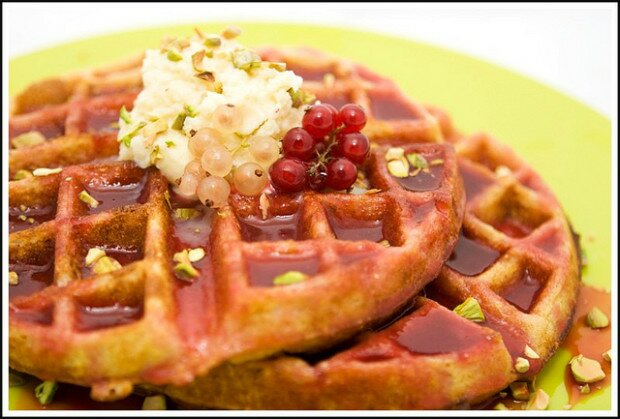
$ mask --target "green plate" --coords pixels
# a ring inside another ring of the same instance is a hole
[[[488,131],[512,147],[536,169],[556,193],[575,228],[582,236],[582,243],[587,253],[589,264],[583,279],[585,283],[609,290],[611,286],[611,127],[610,120],[574,99],[532,80],[491,64],[451,51],[407,40],[358,31],[316,26],[234,22],[245,30],[241,41],[251,46],[266,45],[306,45],[316,47],[362,63],[374,70],[395,80],[408,95],[423,102],[439,105],[448,111],[462,132]],[[77,69],[105,63],[144,49],[157,47],[163,34],[188,36],[196,25],[183,25],[139,30],[87,39],[62,45],[12,59],[9,63],[9,93],[15,94],[33,81]],[[568,400],[563,381],[565,365],[571,357],[567,351],[561,349],[548,364],[536,381],[551,397],[550,409],[562,409]],[[611,392],[610,386],[575,406],[574,409],[611,409]],[[17,409],[25,396],[25,387],[10,388],[10,406]],[[204,31],[220,32],[228,23],[199,24]]]

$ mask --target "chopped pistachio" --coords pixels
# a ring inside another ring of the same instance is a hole
[[[369,189],[364,192],[364,194],[375,194],[381,192],[381,189],[373,188],[371,189]]]
[[[35,176],[45,176],[60,173],[63,169],[59,167],[60,168],[49,169],[51,168],[38,168],[33,170],[32,174]]]
[[[515,370],[520,373],[524,373],[528,371],[530,367],[530,364],[528,360],[524,358],[520,357],[518,357],[515,362]]]
[[[36,131],[31,131],[26,133],[21,134],[13,138],[11,141],[12,146],[17,149],[22,148],[28,147],[40,144],[45,142],[45,137],[40,132]]]
[[[175,272],[180,279],[191,281],[193,278],[197,277],[199,273],[191,264],[185,263],[178,263],[174,268]]]
[[[206,38],[205,37],[205,35],[199,28],[195,27],[194,30],[198,37],[202,39]]]
[[[524,401],[528,401],[529,399],[530,393],[527,382],[521,382],[517,381],[510,384],[510,388],[512,395],[515,400]]]
[[[444,163],[444,160],[440,158],[436,159],[434,159],[429,162],[429,165],[432,166],[440,165]]]
[[[169,208],[172,209],[172,207],[170,199],[170,194],[168,190],[166,190],[163,195],[164,195],[164,199],[166,202]]]
[[[268,216],[268,210],[270,205],[270,201],[265,193],[260,194],[259,203],[259,208],[261,212],[262,220],[266,220]]]
[[[86,190],[82,190],[78,196],[78,197],[82,202],[86,203],[89,207],[93,208],[97,208],[99,206],[99,202],[89,194]]]
[[[221,35],[226,39],[232,39],[239,36],[242,32],[241,29],[235,26],[229,26],[223,31]]]
[[[303,105],[310,104],[316,100],[316,96],[308,91],[301,89],[299,89],[296,91],[291,88],[287,90],[291,98],[293,107],[298,108]]]
[[[101,258],[105,256],[106,256],[106,252],[103,250],[97,247],[89,249],[89,250],[85,258],[85,262],[86,266],[91,266]]]
[[[239,50],[233,52],[232,56],[232,60],[234,67],[242,70],[249,71],[260,66],[261,60],[260,56],[252,50],[245,49]]]
[[[203,50],[202,50],[195,53],[191,56],[192,64],[194,70],[199,73],[205,71],[200,66],[206,54],[207,53]]]
[[[153,164],[157,164],[155,163],[163,158],[159,145],[155,145],[151,151],[150,156],[150,163]]]
[[[140,130],[146,126],[146,122],[140,122],[136,127],[128,133],[119,139],[118,142],[123,144],[127,147],[129,147],[131,143],[131,140],[137,135]]]
[[[282,62],[267,62],[268,68],[274,69],[277,71],[281,72],[286,71],[287,66],[286,63]]]
[[[187,116],[192,117],[192,118],[197,116],[198,114],[198,112],[190,105],[186,105],[188,104],[184,105],[184,109]]]
[[[405,178],[409,176],[409,169],[402,160],[392,160],[387,162],[387,168],[390,174],[395,177],[401,178]]]
[[[454,312],[464,318],[476,322],[481,322],[485,321],[485,317],[479,303],[476,299],[472,297],[468,297],[465,301],[453,309]]]
[[[573,405],[572,407],[572,404],[565,404],[563,407],[564,410],[568,410],[572,409]]]
[[[25,221],[27,220],[27,216],[24,214],[20,214],[18,217],[19,220],[21,221]]]
[[[222,94],[223,92],[223,85],[221,81],[215,81],[213,84],[213,90],[215,93]]]
[[[327,86],[333,86],[335,83],[336,79],[333,73],[326,73],[323,77],[323,84]]]
[[[406,155],[406,157],[409,162],[414,169],[418,169],[423,170],[428,168],[429,164],[425,157],[418,153],[410,153]]]
[[[19,277],[17,273],[13,271],[10,271],[9,274],[9,284],[12,285],[17,285],[19,282]]]
[[[385,160],[388,161],[395,160],[399,160],[403,158],[404,156],[404,149],[399,147],[392,147],[387,150],[387,151],[385,155]]]
[[[173,123],[171,127],[172,129],[181,131],[183,128],[184,123],[187,116],[185,113],[181,113],[179,114],[178,114]]]
[[[495,405],[493,409],[496,410],[509,410],[504,404],[500,402]]]
[[[154,395],[145,397],[142,406],[142,410],[167,410],[166,403],[166,399],[164,395]]]
[[[540,359],[540,358],[539,354],[532,349],[529,345],[526,345],[524,349],[524,353],[528,358],[533,359]]]
[[[498,396],[502,398],[507,397],[508,393],[506,391],[502,391],[498,393]]]
[[[180,219],[184,221],[186,221],[199,215],[200,215],[200,211],[197,210],[193,208],[178,208],[176,209],[175,210],[175,216]]]
[[[507,166],[501,165],[495,169],[495,175],[499,177],[503,177],[508,176],[513,172]]]
[[[578,387],[581,394],[589,394],[591,390],[589,384],[584,384],[586,385],[578,386]]]
[[[38,400],[42,405],[46,405],[50,403],[53,399],[58,387],[57,381],[44,381],[35,388],[35,395]]]
[[[537,389],[529,401],[527,405],[527,410],[546,410],[549,405],[549,397],[545,391],[541,389]]]
[[[301,282],[307,279],[308,275],[298,271],[289,271],[275,277],[273,280],[273,285],[287,285],[296,283]]]
[[[221,38],[218,36],[214,35],[211,35],[207,36],[204,42],[204,45],[212,48],[219,47],[221,44]]]
[[[167,56],[168,60],[175,62],[177,62],[183,59],[182,55],[175,51],[171,49],[169,51],[168,49]]]
[[[192,262],[196,262],[204,258],[205,256],[205,252],[203,248],[193,248],[195,249],[190,249],[188,252],[188,259]]]
[[[112,272],[121,269],[122,265],[115,259],[107,256],[103,256],[97,260],[94,264],[92,269],[95,274],[103,274]]]
[[[593,329],[606,328],[609,324],[609,320],[605,313],[597,307],[593,307],[588,313],[586,318],[586,322],[589,327]]]
[[[20,180],[34,176],[31,172],[27,170],[21,169],[16,172],[14,176],[14,180]]]
[[[603,359],[608,362],[611,362],[611,349],[602,354]]]
[[[389,248],[391,246],[389,241],[385,239],[382,240],[378,242],[378,243],[383,246],[387,248]]]
[[[166,131],[168,128],[167,122],[163,119],[157,119],[147,124],[143,129],[142,134],[146,137],[150,137]]]
[[[581,383],[591,383],[599,381],[605,378],[605,374],[601,367],[600,363],[598,361],[587,358],[580,354],[580,355],[573,357],[569,363],[575,380]]]
[[[34,218],[30,217],[28,219],[27,217],[27,222],[30,224],[34,224],[35,221]]]
[[[120,110],[120,114],[119,115],[121,120],[127,124],[131,124],[131,118],[129,114],[124,105],[123,105]]]
[[[11,370],[9,370],[9,387],[16,387],[23,386],[26,382],[25,378],[20,374]]]
[[[165,143],[167,148],[171,148],[176,147],[176,143],[174,141],[170,140],[166,140]]]
[[[19,207],[20,211],[25,212],[27,210],[27,206],[23,204],[22,203]]]

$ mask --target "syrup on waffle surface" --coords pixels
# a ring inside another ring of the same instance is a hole
[[[440,409],[469,407],[493,395],[517,380],[531,380],[555,351],[570,327],[580,279],[578,249],[569,224],[556,198],[532,168],[507,147],[486,135],[462,136],[454,128],[446,113],[437,108],[430,108],[446,139],[455,145],[467,195],[466,213],[459,241],[438,277],[398,320],[360,334],[345,344],[320,353],[301,356],[283,356],[240,364],[225,363],[186,387],[167,386],[162,390],[183,406],[243,409]],[[322,83],[333,84],[332,71],[341,65],[338,59],[303,49],[269,51],[270,56],[285,62],[301,74],[308,73],[312,80],[303,86],[316,93],[327,91]],[[394,102],[384,109],[399,109],[401,96]],[[330,96],[322,96],[325,102],[332,103]],[[457,312],[451,311],[467,301]]]
[[[139,87],[134,63],[44,82],[18,96],[11,121],[10,174],[21,179],[9,183],[11,271],[17,273],[18,283],[10,287],[10,363],[13,368],[44,378],[92,386],[92,396],[102,401],[126,396],[137,382],[185,384],[223,360],[245,361],[284,351],[296,352],[325,347],[390,316],[436,276],[457,240],[464,208],[463,188],[452,146],[439,144],[407,144],[407,151],[442,160],[425,184],[403,186],[387,172],[384,159],[386,146],[375,147],[365,166],[368,193],[356,194],[307,192],[291,196],[269,193],[267,207],[257,199],[231,195],[230,206],[215,213],[196,205],[197,216],[188,220],[178,218],[175,210],[189,205],[172,193],[167,203],[168,183],[156,170],[141,170],[131,163],[113,161],[118,146],[114,137],[111,114],[123,104],[129,109]],[[411,106],[401,97],[403,105],[416,110],[419,122],[403,125],[374,118],[373,122],[407,139],[439,135],[435,120],[419,106]],[[206,256],[196,263],[201,275],[190,283],[177,279],[172,272],[172,255],[182,249],[202,247]],[[84,260],[92,247],[101,249],[121,263],[120,269],[97,274]],[[310,275],[303,283],[273,287],[273,277],[294,269]],[[46,137],[32,143],[14,140],[34,130]],[[83,190],[100,204],[93,208],[78,197]],[[47,174],[30,170],[43,167],[56,169]],[[395,85],[384,83],[384,94]]]

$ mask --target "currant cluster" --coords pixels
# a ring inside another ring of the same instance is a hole
[[[351,187],[357,178],[357,165],[362,164],[368,155],[370,147],[368,138],[360,132],[367,122],[364,110],[356,104],[346,104],[338,110],[330,104],[318,104],[310,108],[303,117],[302,126],[289,130],[282,140],[283,156],[270,167],[271,182],[279,191],[288,193],[301,191],[307,187],[318,191],[326,187],[336,190],[343,190]]]

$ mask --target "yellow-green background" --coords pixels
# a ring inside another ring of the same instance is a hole
[[[408,95],[423,102],[439,105],[449,111],[458,127],[465,132],[487,131],[511,146],[530,162],[557,194],[575,228],[581,235],[589,263],[584,276],[585,283],[611,290],[611,124],[609,119],[565,95],[532,80],[488,63],[440,48],[402,39],[357,31],[315,26],[234,22],[245,31],[240,41],[250,46],[269,45],[307,45],[316,47],[362,63],[374,70],[395,80]],[[205,31],[219,32],[227,23],[211,23],[143,29],[78,41],[12,59],[9,63],[9,93],[13,95],[35,80],[81,68],[105,63],[143,49],[157,47],[163,34],[189,35],[197,25]],[[564,368],[570,357],[567,351],[560,350],[537,379],[537,384],[551,395],[550,409],[561,409],[568,402],[563,383]],[[611,409],[611,387],[574,406],[574,409]],[[20,388],[11,388],[11,399],[15,400]]]

